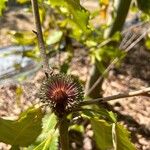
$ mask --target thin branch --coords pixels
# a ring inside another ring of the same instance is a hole
[[[140,41],[141,41],[150,30],[150,28],[148,29],[140,36],[139,37],[139,38],[132,43],[132,44],[127,47],[125,51],[127,52],[132,48]]]
[[[46,48],[44,43],[43,34],[42,32],[40,18],[39,13],[39,9],[37,0],[31,0],[33,13],[35,22],[36,29],[37,30],[33,32],[36,33],[38,40],[39,47],[41,55],[41,57],[43,60],[43,67],[46,73],[50,73],[50,75],[53,71],[52,68],[49,68],[48,57],[47,59],[46,52]]]
[[[109,72],[112,68],[119,60],[119,58],[115,58],[105,70],[102,74],[93,85],[87,92],[85,95],[86,96],[88,96],[93,90],[93,88],[94,90],[96,86],[100,83],[104,76],[105,75]],[[126,53],[130,51],[139,41],[143,39],[146,34],[150,31],[150,27],[149,29],[145,31],[142,35],[140,35],[138,39],[135,40],[132,44],[128,46],[125,50]],[[120,47],[119,47],[120,49],[122,48]]]
[[[129,92],[127,92],[120,94],[115,95],[102,98],[99,98],[85,101],[81,102],[80,105],[81,106],[89,105],[94,104],[105,102],[118,99],[123,98],[131,97],[136,96],[142,96],[149,93],[150,91],[150,87],[146,88],[145,88],[141,90]]]

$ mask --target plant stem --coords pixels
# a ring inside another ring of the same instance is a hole
[[[111,25],[109,29],[107,30],[106,31],[104,36],[107,38],[108,38],[114,35],[114,33],[121,30],[125,21],[126,17],[128,13],[131,1],[132,0],[116,0],[117,4],[117,12],[116,12],[117,14],[114,20],[114,22],[112,19],[111,24]],[[91,69],[91,73],[89,79],[86,84],[86,90],[85,95],[90,97],[92,98],[96,98],[101,97],[100,92],[101,91],[102,91],[101,87],[103,82],[103,75],[105,74],[102,75],[97,68],[98,63],[96,62],[95,62]]]
[[[65,115],[62,120],[61,119],[59,127],[60,139],[61,149],[64,150],[69,150],[69,140],[68,131],[69,123]]]
[[[116,14],[116,16],[114,22],[112,18],[112,20],[111,25],[109,29],[105,31],[105,36],[106,38],[110,37],[114,35],[116,31],[121,31],[122,28],[124,24],[126,18],[129,11],[130,5],[132,0],[115,0],[116,6],[116,11],[117,9]]]
[[[96,62],[95,63],[92,67],[90,71],[90,75],[88,80],[86,84],[85,92],[85,96],[88,96],[92,98],[96,98],[101,96],[100,91],[102,91],[101,87],[103,80],[102,80],[96,84],[94,83],[98,81],[96,80],[101,76],[98,68]]]
[[[41,57],[43,60],[43,69],[44,69],[46,73],[51,73],[53,72],[51,68],[49,68],[48,57],[47,59],[46,52],[46,48],[44,43],[43,34],[42,32],[40,18],[39,13],[39,9],[37,0],[31,0],[33,13],[35,22],[36,29],[37,30],[33,32],[36,33],[38,40],[39,47],[41,55]]]
[[[94,104],[101,103],[109,101],[118,99],[123,98],[131,97],[136,96],[143,96],[147,94],[148,95],[149,95],[150,89],[150,87],[146,88],[143,88],[145,89],[130,92],[126,92],[124,93],[111,96],[100,98],[89,100],[81,102],[80,105],[81,106],[89,105]]]

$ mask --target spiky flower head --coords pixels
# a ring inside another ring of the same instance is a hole
[[[40,93],[40,97],[41,101],[47,104],[51,107],[53,112],[55,112],[56,115],[60,117],[61,116],[66,113],[69,112],[79,104],[79,102],[83,100],[83,91],[82,87],[79,82],[76,78],[70,75],[60,74],[54,74],[56,75],[52,75],[47,79],[45,80],[41,86]]]

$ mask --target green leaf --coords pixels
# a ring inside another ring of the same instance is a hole
[[[56,43],[60,41],[63,35],[63,33],[64,32],[55,30],[51,32],[46,41],[46,44],[51,45]]]
[[[12,42],[16,43],[14,44],[23,45],[32,45],[36,43],[36,36],[31,32],[26,32],[28,31],[24,32],[26,31],[22,32],[11,31],[11,32],[8,33],[11,34],[13,37]]]
[[[18,119],[13,121],[11,120],[7,120],[0,118],[0,142],[3,142],[7,144],[16,145],[22,146],[22,147],[30,145],[31,143],[35,141],[38,135],[40,134],[41,130],[41,126],[43,114],[41,110],[41,108],[29,108],[29,109],[21,114]]]
[[[38,138],[37,141],[39,141],[43,140],[47,137],[48,137],[51,132],[52,129],[53,131],[57,123],[57,121],[56,116],[53,114],[48,114],[43,118],[42,123],[43,121],[43,127],[41,128],[43,128],[42,132]]]
[[[117,150],[136,150],[135,146],[130,142],[129,136],[130,136],[129,132],[125,129],[123,125],[117,124],[116,127],[116,134],[117,146]]]
[[[94,107],[94,110],[93,108],[91,109],[86,109],[82,111],[82,114],[84,118],[90,118],[88,119],[93,118],[96,117],[94,118],[104,119],[109,122],[112,123],[116,123],[117,122],[117,118],[116,114],[111,111],[108,111],[102,107],[98,106],[100,107]]]
[[[146,47],[150,50],[150,37],[147,37],[146,41],[145,42]]]
[[[98,147],[99,148],[102,150],[110,149],[113,148],[112,137],[112,125],[108,123],[104,120],[98,120],[93,118],[89,119],[91,120],[92,128],[94,132],[95,139]]]
[[[87,29],[87,27],[89,16],[89,12],[83,8],[80,4],[80,1],[78,0],[58,0],[60,1],[53,0],[49,0],[50,4],[54,7],[58,7],[68,9],[66,10],[70,13],[66,14],[70,16],[68,17],[75,22],[79,27],[80,28],[84,31],[88,30]]]
[[[88,47],[92,47],[97,45],[97,42],[93,40],[89,39],[91,40],[86,40],[85,43]]]
[[[73,130],[81,133],[84,134],[84,129],[83,125],[82,125],[75,124],[71,126],[70,125],[69,130]]]
[[[6,8],[6,4],[7,0],[0,0],[0,16],[2,16],[2,11]]]
[[[120,32],[116,32],[111,38],[112,42],[113,41],[119,42],[121,39],[121,33]]]
[[[43,142],[33,149],[34,150],[57,150],[58,149],[57,144],[58,146],[58,132],[57,131],[55,132],[51,132],[50,136],[46,138],[47,139],[43,141]]]
[[[149,14],[150,16],[150,0],[137,0],[137,2],[139,9],[145,13]]]
[[[130,135],[128,131],[121,125],[117,123],[117,118],[116,114],[110,111],[110,112],[105,109],[101,107],[94,107],[94,109],[86,109],[82,111],[82,115],[84,118],[88,118],[91,122],[92,128],[94,132],[94,134],[95,140],[99,149],[104,150],[108,149],[121,150],[135,150],[135,149],[134,145],[130,142],[130,138],[129,137]]]
[[[74,38],[78,40],[81,40],[81,37],[83,32],[81,28],[72,20],[68,18],[64,21],[66,21],[68,29],[70,29],[71,30],[70,37]]]
[[[112,122],[116,123],[117,121],[117,114],[116,114],[111,111],[107,111],[109,115],[109,117],[110,117]]]
[[[130,138],[129,137],[130,135],[128,131],[121,125],[117,123],[110,123],[100,119],[96,118],[90,118],[91,124],[92,124],[92,128],[94,132],[95,140],[97,144],[98,148],[102,150],[111,149],[111,148],[115,150],[136,150],[135,146],[130,142]]]
[[[98,48],[99,49],[93,48],[91,51],[91,56],[94,62],[96,61],[97,63],[97,67],[99,67],[100,72],[103,72],[105,70],[105,66],[102,64],[106,64],[112,60],[117,57],[118,58],[121,60],[125,55],[125,52],[124,52],[119,49],[112,46],[105,46]]]
[[[28,150],[57,150],[58,146],[58,132],[55,128],[56,124],[57,124],[57,120],[55,115],[53,114],[47,114],[43,119],[43,125],[41,134],[40,134],[35,143],[33,143],[29,148],[28,146]]]
[[[23,51],[23,54],[21,54],[25,57],[27,57],[32,59],[36,61],[40,61],[41,59],[39,56],[39,50],[36,46],[33,50]]]

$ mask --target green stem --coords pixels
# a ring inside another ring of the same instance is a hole
[[[114,20],[112,19],[110,28],[107,30],[106,29],[105,36],[107,38],[112,36],[116,33],[114,32],[121,31],[122,28],[124,24],[126,18],[129,11],[130,5],[132,0],[116,0],[116,11],[117,9],[116,14],[116,16]]]
[[[96,98],[101,97],[100,91],[102,90],[101,87],[103,80],[100,81],[102,82],[100,82],[93,88],[91,89],[93,90],[90,90],[92,86],[93,87],[94,84],[100,76],[101,75],[98,68],[97,67],[96,61],[95,64],[92,66],[89,79],[87,82],[86,86],[85,95],[91,97],[92,98]]]
[[[62,120],[61,119],[59,127],[60,139],[61,149],[64,150],[69,150],[69,140],[68,131],[69,123],[67,118],[66,117],[65,115]]]
[[[127,15],[129,10],[130,6],[132,0],[116,0],[117,6],[116,8],[117,12],[116,12],[117,14],[114,20],[114,22],[112,19],[111,24],[110,29],[106,30],[105,34],[105,38],[108,38],[114,35],[116,31],[121,31],[121,30],[123,26]],[[88,82],[87,80],[86,89],[86,95],[92,98],[95,98],[102,97],[102,95],[100,95],[101,90],[103,81],[101,80],[98,82],[97,82],[96,86],[93,87],[96,87],[91,90],[90,89],[99,78],[99,77],[103,75],[99,72],[97,65],[99,64],[96,61],[95,63],[92,67],[91,69],[91,73]],[[109,65],[109,62],[108,63]],[[90,93],[89,91],[90,90]]]

